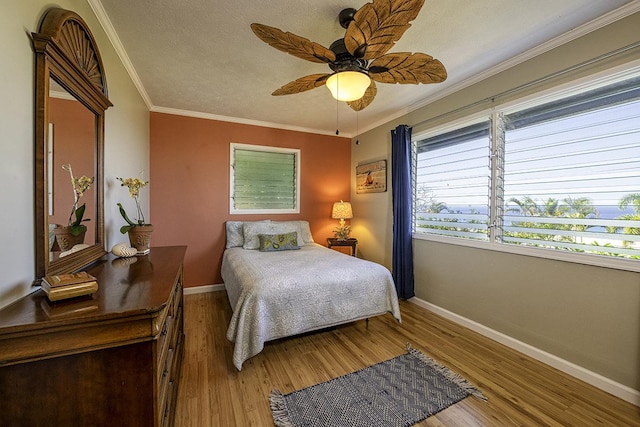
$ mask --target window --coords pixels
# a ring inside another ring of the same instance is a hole
[[[484,240],[488,240],[490,171],[489,156],[489,122],[486,121],[457,129],[419,141],[416,147],[415,205],[416,231],[434,234]]]
[[[485,241],[505,247],[532,247],[574,254],[588,254],[620,259],[640,259],[640,76],[535,104],[530,101],[526,107],[496,108],[482,123],[467,123],[439,133],[415,138],[415,233],[460,239]]]
[[[299,213],[300,155],[301,150],[231,143],[230,148],[230,213]]]

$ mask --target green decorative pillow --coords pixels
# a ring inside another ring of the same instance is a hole
[[[297,240],[297,232],[288,232],[290,233],[278,234],[259,234],[259,250],[265,252],[274,251],[293,250],[300,249]]]

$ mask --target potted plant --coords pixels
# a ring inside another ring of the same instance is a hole
[[[122,186],[128,187],[129,195],[134,199],[136,206],[137,216],[134,220],[130,219],[121,203],[117,203],[120,213],[127,224],[120,228],[121,234],[128,234],[131,246],[137,249],[139,254],[143,254],[149,252],[150,236],[153,230],[153,226],[145,222],[144,214],[140,206],[139,195],[141,189],[148,185],[149,181],[144,181],[137,178],[123,178],[117,177],[116,179],[120,181]]]
[[[69,217],[67,226],[58,226],[53,230],[59,247],[63,251],[69,250],[77,244],[83,243],[87,227],[81,223],[90,220],[83,218],[86,207],[85,203],[78,207],[80,199],[86,191],[90,188],[94,181],[94,178],[90,178],[84,175],[78,178],[74,177],[71,164],[66,164],[61,167],[69,172],[74,196],[74,202]]]

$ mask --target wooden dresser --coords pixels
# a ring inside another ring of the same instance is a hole
[[[82,299],[50,303],[41,289],[0,310],[0,425],[5,426],[164,426],[173,424],[184,344],[183,313],[183,262],[186,246],[152,248],[148,255],[126,259],[118,259],[109,254],[85,270],[98,279],[99,289],[93,296]]]

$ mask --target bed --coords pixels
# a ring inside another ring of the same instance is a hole
[[[263,350],[265,342],[384,314],[389,312],[399,321],[401,320],[396,291],[390,272],[383,266],[329,249],[314,242],[307,221],[272,221],[248,222],[228,221],[227,226],[227,247],[224,252],[221,273],[233,313],[227,332],[227,338],[234,343],[233,364],[239,371],[245,361]],[[282,235],[290,236],[285,249],[280,245],[274,249],[262,244],[262,240],[272,241],[277,236],[282,244]]]

